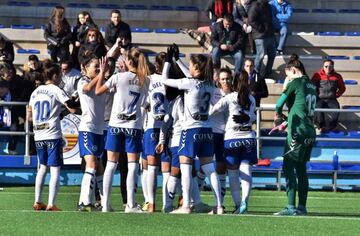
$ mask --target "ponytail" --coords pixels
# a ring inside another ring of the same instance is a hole
[[[249,97],[250,93],[248,78],[248,74],[247,72],[243,70],[235,75],[234,83],[234,87],[237,93],[238,93],[237,97],[237,101],[241,108],[247,110],[250,108],[251,102]]]
[[[131,61],[133,66],[136,70],[136,72],[135,72],[139,80],[139,84],[141,88],[143,88],[145,84],[148,75],[149,77],[150,73],[148,65],[146,58],[143,53],[142,53],[136,48],[132,48],[128,54],[127,56],[130,61]]]

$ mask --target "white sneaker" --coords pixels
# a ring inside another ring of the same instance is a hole
[[[179,208],[174,210],[169,213],[174,214],[189,214],[191,213],[191,209],[189,208],[185,208],[181,207]]]
[[[209,213],[212,209],[213,208],[208,205],[202,202],[201,202],[197,204],[196,204],[191,208],[193,212],[200,213]]]
[[[132,208],[130,208],[127,204],[125,208],[125,213],[143,213],[142,209],[140,207],[136,206]]]
[[[224,207],[222,206],[218,206],[220,207],[214,207],[213,210],[212,210],[207,214],[213,215],[218,214],[216,215],[220,215],[224,214]]]
[[[102,206],[102,207],[101,211],[104,212],[113,212],[114,211],[112,207],[108,205],[109,206],[104,207],[106,206]]]

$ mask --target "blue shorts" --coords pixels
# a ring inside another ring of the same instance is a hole
[[[178,151],[179,147],[171,147],[170,149],[169,147],[169,151],[171,156],[171,167],[180,168],[180,164]]]
[[[79,131],[79,142],[80,156],[83,157],[86,155],[92,155],[98,158],[101,158],[103,153],[104,148],[104,144],[105,138],[104,140],[104,135],[97,134],[89,132]]]
[[[230,166],[239,166],[242,161],[246,160],[248,161],[250,165],[256,164],[257,162],[257,158],[256,139],[252,138],[247,138],[249,139],[239,139],[225,140],[224,145],[224,152],[226,160],[226,164]]]
[[[214,133],[214,148],[215,158],[216,162],[221,162],[225,163],[224,148],[224,134],[216,133]]]
[[[105,149],[109,151],[115,152],[138,153],[142,152],[142,130],[140,129],[122,128],[109,126],[108,129],[107,133]]]
[[[57,167],[57,166],[61,166],[63,163],[63,140],[61,139],[52,139],[54,140],[49,140],[35,141],[35,142],[37,153],[39,163],[43,165]]]
[[[147,156],[155,156],[157,155],[156,150],[156,146],[158,145],[160,132],[160,128],[156,128],[152,129],[149,129],[145,131],[144,135],[143,146],[143,151],[145,157],[146,155],[146,158],[142,158],[146,160],[147,160]],[[166,153],[167,152],[163,152],[161,155],[161,162],[170,162],[170,159]]]
[[[212,128],[193,128],[191,129],[183,130],[181,136],[179,148],[179,155],[185,156],[191,158],[200,157],[198,158],[205,157],[211,157],[214,155],[213,138]]]

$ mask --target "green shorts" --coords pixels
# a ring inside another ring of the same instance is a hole
[[[285,158],[290,158],[298,162],[305,162],[310,160],[311,154],[312,149],[315,142],[315,136],[311,135],[312,136],[306,136],[295,133],[291,134],[289,133],[286,140],[285,148],[283,156]]]

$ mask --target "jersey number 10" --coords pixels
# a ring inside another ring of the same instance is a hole
[[[46,100],[42,101],[37,101],[34,108],[36,111],[36,121],[41,122],[48,120],[48,119],[50,115],[50,102]]]

